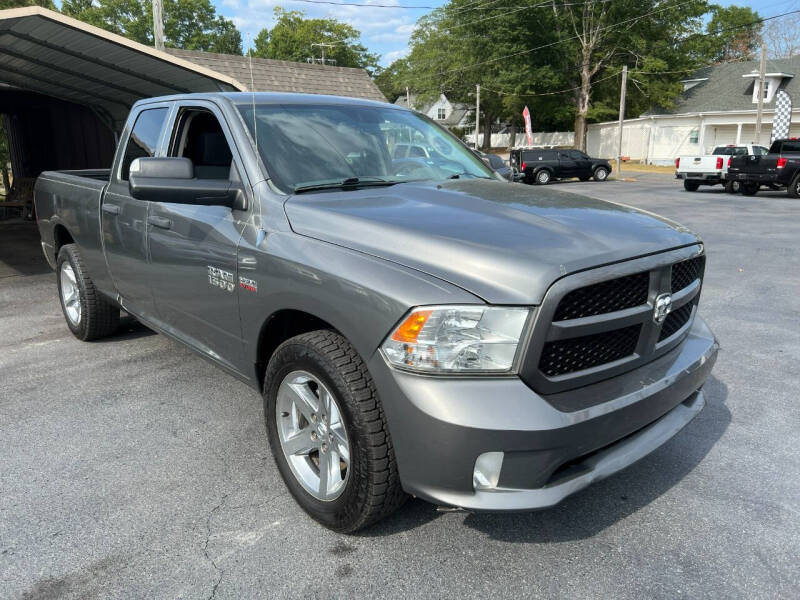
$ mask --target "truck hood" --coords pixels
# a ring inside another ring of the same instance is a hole
[[[577,271],[697,243],[699,239],[687,229],[671,221],[633,208],[546,188],[484,180],[455,180],[444,183],[406,183],[389,187],[295,195],[284,206],[292,228],[296,233],[350,248],[422,271],[458,286],[493,304],[539,304],[549,286],[558,278]]]

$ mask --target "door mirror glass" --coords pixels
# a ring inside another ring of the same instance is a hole
[[[187,158],[172,157],[168,158],[160,157],[156,158],[137,158],[130,164],[129,190],[132,197],[136,199],[170,203],[212,206],[227,206],[241,211],[245,208],[245,198],[241,186],[227,179],[199,179],[194,177],[194,166],[191,160]]]

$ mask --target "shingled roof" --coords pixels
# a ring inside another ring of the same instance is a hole
[[[669,110],[659,109],[645,114],[679,114],[703,112],[736,111],[751,111],[756,108],[752,100],[754,80],[742,77],[759,69],[759,61],[746,61],[706,67],[695,72],[688,80],[698,83],[684,92],[677,99],[675,106]],[[800,55],[789,59],[767,60],[766,73],[777,72],[796,75],[791,78],[785,78],[779,88],[788,92],[796,102],[800,102]],[[764,106],[769,109],[773,108],[772,104]]]
[[[311,64],[279,60],[252,58],[253,91],[305,93],[335,95],[382,101],[387,100],[364,69]],[[251,81],[249,64],[250,59],[242,56],[173,49],[166,49],[168,53],[235,79],[249,89]]]

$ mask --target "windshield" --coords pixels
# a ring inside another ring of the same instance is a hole
[[[269,104],[253,105],[241,104],[238,108],[248,127],[257,139],[259,152],[271,178],[280,189],[290,193],[304,188],[364,184],[386,184],[424,180],[443,180],[451,178],[495,178],[491,170],[454,136],[425,117],[408,111],[389,107],[354,105],[291,105]]]

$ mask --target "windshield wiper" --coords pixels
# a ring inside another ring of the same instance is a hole
[[[388,180],[376,177],[352,177],[342,180],[306,185],[295,187],[293,193],[300,193],[312,191],[331,189],[341,189],[354,188],[368,186],[388,186],[400,183],[404,183],[404,181],[392,180]]]

